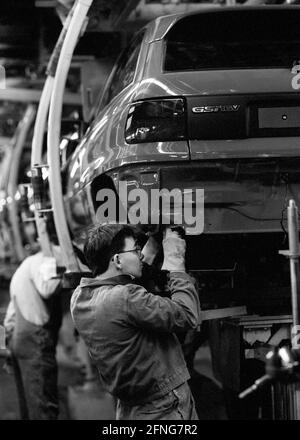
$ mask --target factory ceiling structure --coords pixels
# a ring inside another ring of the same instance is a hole
[[[7,78],[24,75],[29,76],[39,69],[51,54],[60,32],[62,24],[74,1],[40,1],[29,0],[25,2],[21,0],[1,1],[0,10],[0,58],[1,64],[5,65]],[[127,2],[118,1],[95,1],[91,9],[87,31],[85,36],[77,49],[78,54],[101,56],[107,56],[119,49],[120,40],[116,37],[111,38],[111,33],[120,32],[123,23],[139,2],[135,0]],[[100,33],[103,40],[101,44],[96,42]],[[110,33],[110,37],[105,40],[106,33]]]

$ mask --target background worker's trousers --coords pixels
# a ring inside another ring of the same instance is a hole
[[[11,344],[11,349],[15,364],[14,369],[21,410],[21,417],[26,419],[35,420],[55,420],[58,416],[57,366],[55,354],[56,352],[56,339],[52,331],[45,326],[37,326],[24,319],[20,311],[16,305],[16,325],[13,334]]]

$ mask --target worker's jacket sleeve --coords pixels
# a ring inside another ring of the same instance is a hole
[[[38,267],[33,267],[32,264],[30,270],[31,274],[31,278],[36,288],[40,295],[46,299],[50,297],[56,290],[59,286],[61,282],[61,278],[57,276],[56,269],[56,262],[55,258],[49,257],[43,257]]]
[[[169,286],[171,293],[171,298],[161,297],[148,292],[142,286],[131,285],[127,286],[129,291],[127,303],[128,309],[128,316],[132,324],[147,329],[165,332],[172,332],[196,328],[200,323],[200,306],[198,294],[195,287],[193,279],[187,274],[183,272],[172,272],[169,278]]]

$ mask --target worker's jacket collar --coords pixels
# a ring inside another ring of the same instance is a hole
[[[136,284],[136,281],[129,275],[120,275],[113,277],[104,279],[94,278],[82,278],[80,284],[81,287],[95,287],[107,285],[119,285]]]

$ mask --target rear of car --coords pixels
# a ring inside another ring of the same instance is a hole
[[[281,312],[288,311],[290,306],[289,274],[288,266],[277,251],[287,246],[286,233],[286,209],[289,198],[294,198],[300,204],[300,99],[297,80],[297,66],[300,62],[300,7],[268,6],[264,7],[214,8],[191,14],[160,17],[141,31],[112,73],[103,97],[96,119],[72,158],[67,190],[71,197],[66,202],[80,229],[85,227],[88,216],[90,222],[97,221],[98,193],[101,188],[119,189],[120,183],[126,183],[127,192],[133,189],[143,189],[150,194],[152,190],[180,190],[183,195],[182,203],[171,200],[169,213],[156,206],[161,222],[167,214],[175,218],[184,206],[195,218],[199,212],[196,196],[197,190],[204,190],[204,216],[200,230],[182,221],[186,228],[188,244],[188,268],[193,271],[203,289],[202,302],[223,305],[244,302],[255,311],[259,308],[269,313],[279,305]],[[95,215],[91,212],[89,200],[92,200]],[[125,211],[131,208],[129,200]]]
[[[161,187],[186,186],[205,189],[205,233],[223,233],[273,231],[281,231],[282,210],[292,193],[286,194],[288,184],[293,186],[293,193],[298,194],[300,154],[300,98],[298,90],[292,87],[300,52],[299,8],[268,7],[213,10],[181,17],[163,35],[153,36],[149,43],[148,58],[151,62],[146,65],[143,78],[133,98],[135,102],[129,108],[125,132],[125,141],[130,145],[135,144],[142,160],[144,143],[160,143],[162,151],[167,144],[186,143],[189,156],[181,169],[160,168]]]
[[[240,302],[242,297],[250,307],[265,309],[268,314],[280,304],[285,311],[289,310],[289,281],[288,266],[277,251],[287,246],[286,233],[286,211],[288,200],[293,197],[300,204],[300,98],[297,86],[297,67],[300,63],[300,9],[296,7],[263,7],[259,8],[227,8],[194,14],[178,18],[166,30],[158,31],[149,42],[148,57],[151,62],[145,65],[144,75],[129,109],[125,132],[126,142],[143,151],[143,145],[156,142],[160,152],[175,151],[175,145],[186,143],[189,156],[178,164],[176,154],[166,163],[158,162],[141,171],[147,175],[147,185],[171,190],[175,188],[195,194],[197,188],[204,188],[204,216],[203,233],[199,238],[189,235],[189,266],[199,278],[210,299],[217,297],[225,305],[236,296]],[[193,234],[195,230],[185,223],[187,234]],[[193,198],[191,209],[197,209],[197,204]],[[134,166],[129,175],[134,176]]]

